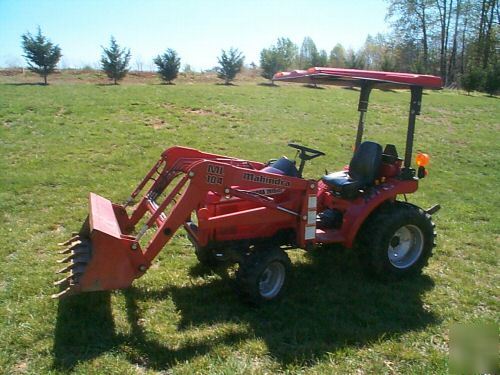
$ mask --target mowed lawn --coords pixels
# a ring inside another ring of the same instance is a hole
[[[500,100],[479,95],[470,97],[450,91],[426,93],[416,130],[415,149],[431,154],[428,178],[421,181],[419,191],[408,198],[424,208],[440,202],[442,210],[435,215],[439,243],[422,277],[390,284],[379,283],[364,275],[355,253],[338,247],[321,248],[308,253],[290,250],[294,270],[287,294],[280,302],[256,309],[240,303],[234,292],[232,282],[223,272],[211,272],[199,266],[186,235],[181,231],[159,255],[152,268],[128,290],[85,294],[59,301],[50,299],[58,265],[57,243],[69,237],[87,215],[88,192],[96,192],[118,203],[124,200],[166,147],[180,145],[260,161],[295,153],[285,145],[291,140],[324,151],[327,155],[306,164],[306,177],[319,178],[327,171],[341,170],[350,160],[357,121],[357,91],[336,88],[312,89],[296,85],[266,87],[247,82],[233,87],[204,83],[175,85],[141,84],[107,85],[60,83],[48,86],[0,84],[0,372],[37,374],[74,372],[83,374],[126,373],[224,374],[305,373],[448,373],[449,328],[456,323],[487,322],[498,324],[499,281],[497,263],[500,240]],[[365,139],[396,144],[403,155],[409,92],[373,92]]]

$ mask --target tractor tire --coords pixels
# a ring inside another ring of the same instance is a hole
[[[205,247],[200,247],[196,246],[195,249],[195,254],[199,262],[203,265],[209,268],[213,268],[217,267],[219,263],[212,249]]]
[[[279,299],[285,291],[291,266],[291,262],[285,251],[278,247],[257,249],[253,252],[247,255],[247,258],[240,262],[236,275],[236,283],[240,297],[246,302],[255,305],[259,305],[263,303]]]
[[[358,243],[358,250],[362,263],[370,274],[387,281],[400,279],[407,276],[419,274],[427,264],[429,259],[432,255],[432,250],[435,245],[436,231],[430,215],[420,208],[409,203],[397,201],[391,204],[387,204],[367,220],[362,229]]]

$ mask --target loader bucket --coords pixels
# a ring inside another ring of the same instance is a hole
[[[80,231],[72,238],[60,245],[67,247],[59,253],[68,255],[59,262],[66,264],[58,273],[67,273],[66,277],[55,283],[62,291],[51,297],[58,298],[83,292],[119,289],[129,287],[134,279],[141,276],[149,266],[149,263],[145,260],[140,246],[133,236],[123,235],[121,231],[119,222],[115,213],[116,209],[110,201],[91,192],[89,199],[89,214]]]

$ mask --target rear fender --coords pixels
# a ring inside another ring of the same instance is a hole
[[[343,245],[348,248],[352,248],[359,230],[371,214],[386,202],[391,202],[395,200],[398,194],[412,193],[416,191],[418,187],[418,180],[394,180],[373,188],[372,192],[367,192],[365,196],[356,200],[347,206],[343,220],[342,232],[345,239]]]

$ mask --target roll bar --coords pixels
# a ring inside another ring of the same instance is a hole
[[[406,139],[404,164],[403,173],[403,178],[411,178],[415,175],[415,171],[411,167],[411,163],[415,130],[416,116],[420,114],[423,89],[421,86],[410,86],[411,95],[408,124]],[[358,111],[360,112],[356,137],[355,146],[355,151],[361,143],[363,135],[366,115],[368,108],[370,94],[374,86],[374,82],[366,80],[362,80],[361,83],[361,88],[358,106]]]

